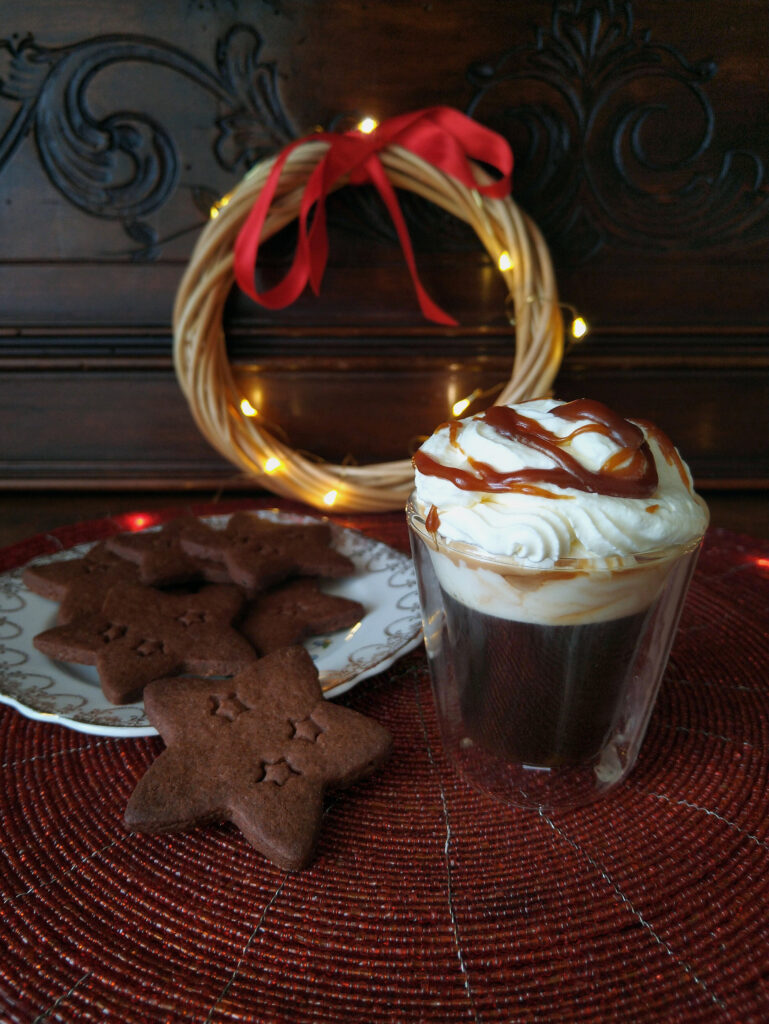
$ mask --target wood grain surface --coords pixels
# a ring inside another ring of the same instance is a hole
[[[575,4],[567,0],[442,0],[436,3],[287,0],[271,3],[106,6],[93,0],[7,0],[0,37],[0,486],[10,489],[253,488],[213,451],[196,430],[173,376],[169,311],[192,245],[212,206],[254,162],[316,127],[349,127],[365,112],[380,118],[430,104],[455,105],[506,136],[516,152],[515,197],[543,229],[556,262],[561,297],[588,319],[592,333],[567,353],[556,387],[559,395],[600,397],[627,413],[655,420],[673,436],[703,487],[754,491],[769,485],[769,288],[769,74],[769,8],[760,0],[636,0]],[[424,201],[401,197],[424,283],[435,299],[457,317],[461,328],[441,331],[421,320],[391,223],[370,188],[349,188],[331,202],[331,258],[320,297],[304,296],[288,311],[266,312],[235,294],[225,317],[231,354],[244,390],[294,445],[327,458],[400,458],[469,391],[490,389],[509,375],[514,339],[504,308],[504,286],[473,233]],[[277,280],[293,251],[290,227],[268,245],[260,280]]]

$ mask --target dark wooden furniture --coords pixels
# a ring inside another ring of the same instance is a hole
[[[376,4],[345,0],[159,5],[9,0],[0,31],[0,480],[5,489],[253,488],[200,438],[177,386],[171,362],[170,315],[174,292],[196,235],[216,201],[254,161],[317,126],[340,126],[434,104],[454,105],[509,137],[516,154],[515,197],[545,231],[557,267],[561,297],[588,319],[593,331],[566,355],[556,390],[565,398],[588,395],[659,423],[674,436],[704,490],[758,491],[769,481],[768,381],[769,265],[769,9],[763,0],[626,0],[526,0],[443,0],[422,4],[399,0]],[[231,353],[247,387],[261,388],[264,413],[284,428],[293,444],[337,459],[349,454],[363,461],[404,455],[417,437],[446,417],[453,399],[508,377],[513,341],[498,274],[473,233],[423,202],[403,197],[424,283],[463,326],[447,332],[421,320],[389,219],[368,189],[347,189],[333,201],[331,262],[320,299],[305,297],[284,313],[269,313],[234,295],[227,319]],[[264,274],[277,276],[292,251],[291,228],[270,243]]]

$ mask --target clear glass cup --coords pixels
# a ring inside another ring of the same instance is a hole
[[[489,555],[473,545],[446,541],[428,530],[411,497],[406,512],[419,589],[431,681],[444,746],[448,756],[467,781],[511,804],[546,810],[576,807],[612,790],[628,775],[637,759],[673,641],[702,538],[696,538],[687,545],[608,560],[563,559],[547,570],[506,557]]]

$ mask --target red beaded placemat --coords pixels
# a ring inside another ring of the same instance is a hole
[[[395,753],[384,771],[328,802],[316,863],[303,873],[286,874],[266,863],[231,826],[215,826],[180,836],[129,835],[120,824],[124,806],[137,780],[163,745],[160,740],[93,737],[25,718],[9,707],[0,707],[0,1019],[3,1023],[40,1021],[201,1022],[583,1022],[769,1021],[769,678],[769,544],[713,529],[705,545],[639,764],[617,795],[578,811],[549,816],[509,809],[470,789],[452,773],[441,752],[423,653],[418,650],[340,699],[386,724],[395,735]],[[20,564],[38,553],[116,531],[121,519],[72,527],[1,552],[0,569]],[[339,519],[403,550],[408,547],[402,516],[391,515]]]

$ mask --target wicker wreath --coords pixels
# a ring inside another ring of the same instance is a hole
[[[410,458],[368,465],[337,465],[303,456],[263,428],[257,416],[245,416],[241,409],[242,396],[228,359],[223,321],[224,306],[234,282],[233,255],[235,240],[276,159],[272,157],[256,164],[228,197],[228,201],[202,231],[178,289],[174,310],[174,362],[177,376],[199,430],[223,456],[273,492],[325,510],[367,512],[391,510],[403,506],[413,485],[413,470]],[[470,189],[406,149],[394,144],[384,147],[379,155],[390,183],[428,199],[471,226],[502,273],[509,292],[510,320],[515,332],[515,353],[511,375],[496,400],[498,404],[544,396],[550,389],[563,356],[563,323],[549,251],[536,225],[509,199],[492,199]],[[261,235],[266,240],[297,217],[306,181],[327,150],[327,142],[309,140],[294,148],[288,157]],[[474,166],[479,183],[488,179],[480,167]]]

